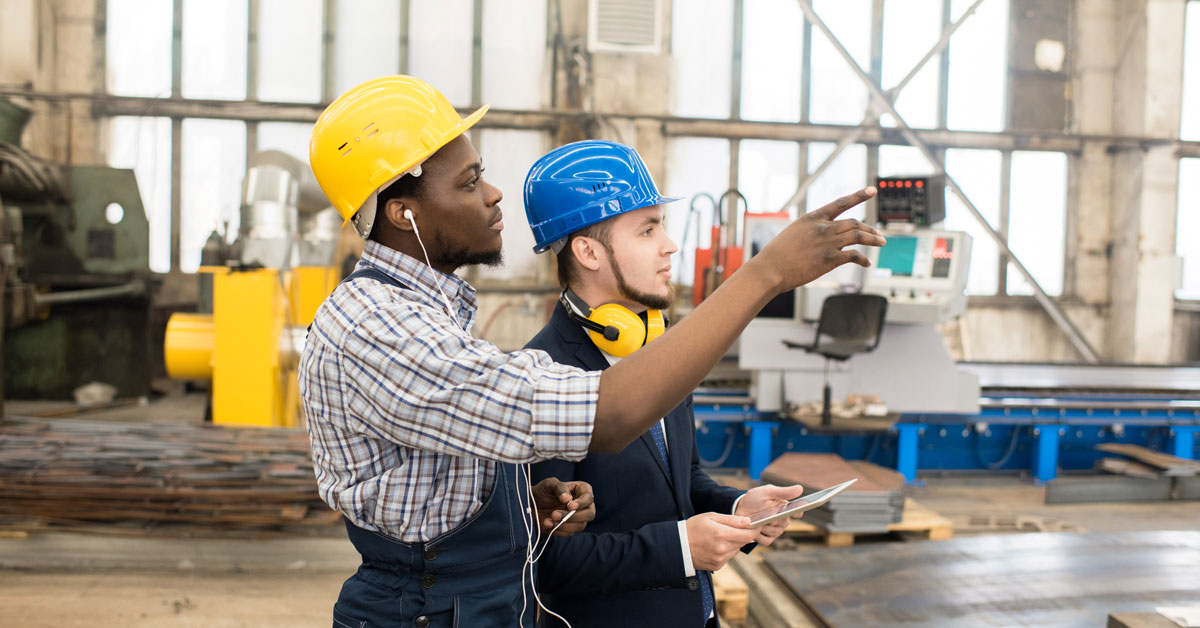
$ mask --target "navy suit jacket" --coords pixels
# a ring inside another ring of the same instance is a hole
[[[580,462],[553,460],[532,465],[533,482],[550,477],[588,482],[594,490],[597,516],[584,531],[567,538],[553,537],[538,564],[538,588],[548,608],[568,619],[575,628],[590,626],[701,626],[704,622],[698,579],[685,577],[677,522],[703,512],[729,513],[742,491],[717,484],[701,469],[695,441],[692,401],[690,396],[664,418],[671,467],[667,469],[648,431],[617,454],[591,454]],[[546,351],[555,361],[589,370],[603,370],[610,365],[580,325],[570,320],[561,304],[557,305],[549,323],[525,347]],[[543,625],[558,626],[562,623],[543,614]]]

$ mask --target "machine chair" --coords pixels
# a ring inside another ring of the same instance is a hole
[[[825,370],[822,418],[822,426],[830,426],[832,422],[831,407],[830,360],[845,361],[857,353],[871,352],[879,345],[888,304],[887,298],[879,295],[865,294],[840,294],[827,297],[823,302],[815,336],[811,344],[805,345],[785,340],[783,344],[792,349],[802,349],[806,352],[819,354],[825,357]]]

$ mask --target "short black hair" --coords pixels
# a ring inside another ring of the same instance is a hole
[[[572,282],[578,279],[578,272],[577,263],[571,249],[571,242],[578,237],[587,237],[597,240],[608,250],[611,245],[611,221],[605,220],[574,232],[567,237],[566,244],[557,255],[557,276],[559,284],[563,289],[567,289]]]
[[[401,197],[420,198],[423,188],[423,177],[408,175],[404,175],[390,185],[382,189],[378,193],[376,207],[376,216],[369,239],[375,239],[380,224],[385,221],[384,210],[388,202]]]

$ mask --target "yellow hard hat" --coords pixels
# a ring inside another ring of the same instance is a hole
[[[330,104],[315,123],[310,144],[310,164],[321,189],[346,223],[354,219],[356,231],[364,238],[369,235],[375,218],[377,192],[407,173],[419,177],[421,164],[438,150],[476,124],[489,108],[485,105],[464,119],[454,109],[444,95],[427,82],[410,76],[398,75],[374,79],[349,90]]]

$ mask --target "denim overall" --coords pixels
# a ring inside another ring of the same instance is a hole
[[[525,474],[513,464],[499,463],[491,495],[479,512],[455,529],[425,543],[404,543],[377,532],[365,530],[346,520],[349,539],[363,559],[361,566],[344,584],[333,612],[333,628],[418,627],[513,627],[532,628],[537,616],[537,605],[528,586],[528,574],[522,579],[528,539],[522,516],[529,499],[525,496]],[[398,281],[375,268],[358,269],[346,279],[368,277],[403,287]],[[523,586],[526,599],[524,616],[521,620]]]

